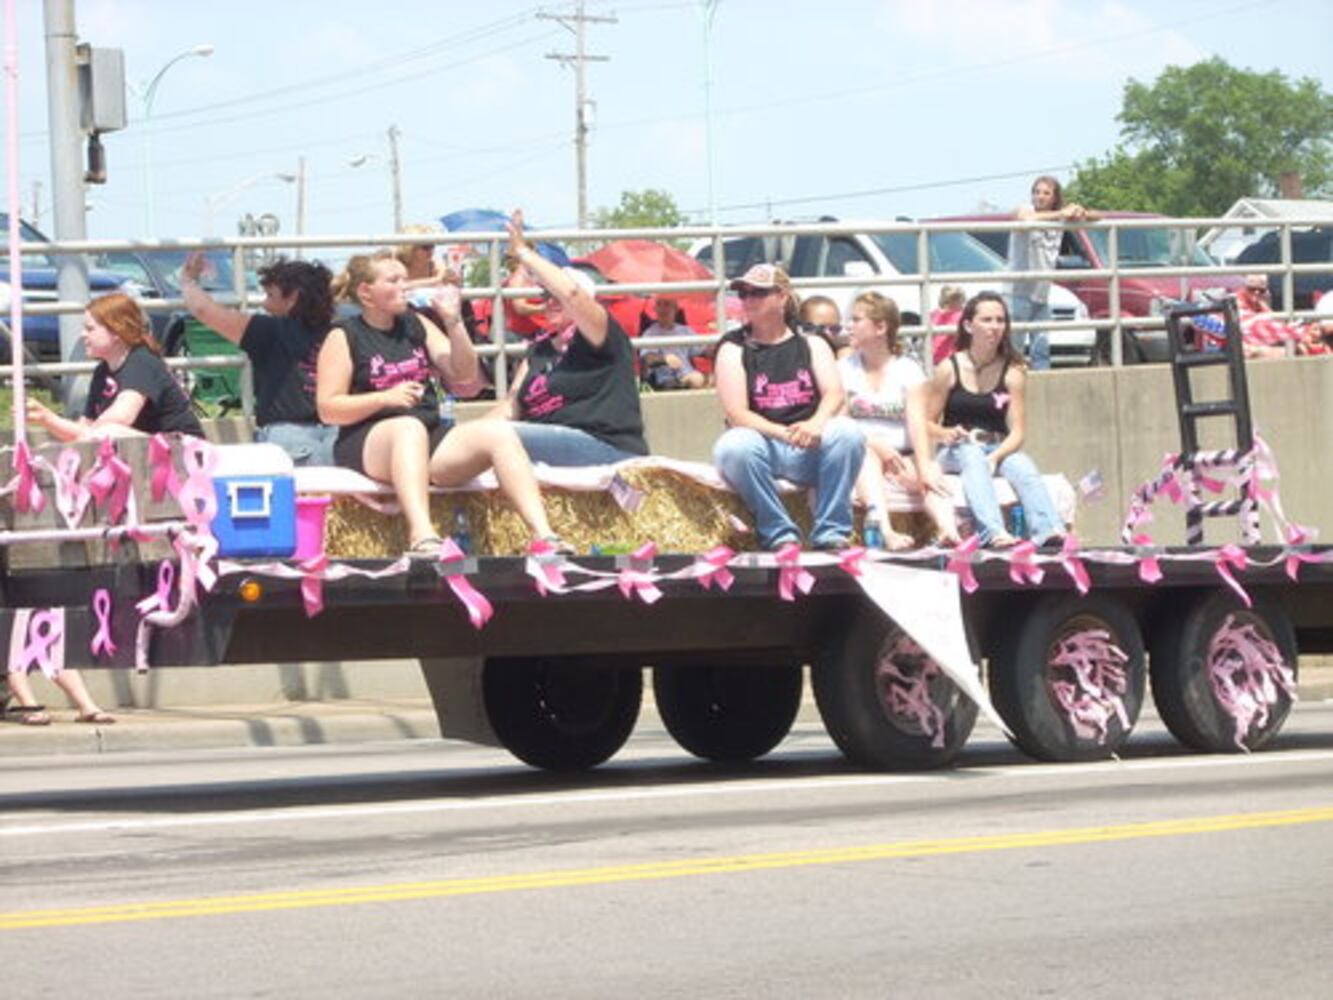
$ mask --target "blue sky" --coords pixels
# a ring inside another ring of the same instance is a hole
[[[1117,139],[1116,115],[1127,78],[1150,81],[1165,67],[1219,55],[1238,67],[1315,77],[1333,91],[1333,5],[1325,0],[826,0],[719,0],[711,27],[714,193],[720,221],[737,223],[829,214],[844,218],[926,216],[1017,205],[1037,171],[1068,175],[1067,165],[1109,151]],[[573,35],[525,2],[285,0],[75,0],[80,40],[125,50],[129,81],[140,86],[177,53],[207,42],[215,52],[176,63],[161,80],[153,110],[154,200],[159,237],[227,233],[241,213],[274,212],[287,233],[294,229],[295,187],[275,178],[307,160],[307,231],[325,234],[388,232],[392,223],[386,129],[399,127],[405,221],[426,223],[455,208],[523,206],[538,225],[569,226],[576,220],[573,73],[545,54],[573,51]],[[623,189],[663,188],[702,222],[708,203],[703,17],[697,0],[588,1],[588,14],[615,15],[617,23],[588,26],[588,51],[611,59],[587,66],[589,93],[596,103],[589,162],[589,204],[614,205]],[[105,137],[111,182],[90,189],[89,234],[109,238],[144,236],[143,104],[130,94],[130,128]],[[20,0],[21,184],[25,216],[31,214],[34,181],[41,182],[41,222],[51,223],[41,4]]]

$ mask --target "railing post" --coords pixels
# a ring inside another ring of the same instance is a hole
[[[1118,368],[1124,365],[1123,348],[1124,333],[1121,321],[1121,300],[1118,226],[1112,221],[1108,233],[1108,263],[1112,272],[1109,287],[1109,317],[1111,321],[1111,359],[1113,367]]]
[[[713,243],[713,249],[714,273],[719,283],[715,291],[715,322],[716,332],[719,337],[726,332],[726,299],[728,283],[726,269],[724,241],[720,229],[715,229],[712,237]],[[711,222],[716,225],[715,219]]]
[[[918,325],[928,324],[931,304],[929,300],[930,272],[929,231],[923,227],[917,230],[918,271],[920,275],[919,290],[919,310]],[[929,333],[915,335],[920,356],[928,356]]]
[[[496,292],[492,301],[491,340],[497,348],[493,370],[492,380],[497,400],[503,400],[508,394],[508,357],[505,351],[506,337],[505,315],[499,237],[489,241],[488,248],[488,258],[490,270],[490,280]]]

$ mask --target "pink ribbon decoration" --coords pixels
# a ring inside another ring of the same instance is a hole
[[[14,475],[7,489],[15,490],[15,508],[21,513],[39,513],[44,509],[46,501],[35,476],[30,451],[26,441],[21,440],[15,443],[12,462]]]
[[[1247,608],[1252,607],[1252,602],[1248,594],[1232,574],[1231,569],[1239,571],[1244,570],[1248,564],[1248,560],[1244,550],[1232,542],[1220,548],[1214,556],[1214,561],[1217,571],[1224,581],[1240,598]]]
[[[155,501],[160,501],[168,494],[174,497],[178,495],[181,483],[173,462],[170,440],[162,433],[156,433],[149,439],[148,456],[151,469],[151,498]]]
[[[1013,546],[1009,551],[1009,575],[1013,583],[1039,585],[1045,577],[1044,570],[1035,562],[1036,546],[1031,540],[1024,540]]]
[[[74,528],[82,518],[90,498],[87,492],[79,481],[78,474],[82,458],[75,448],[64,448],[58,455],[54,469],[54,481],[56,493],[56,507],[67,527]]]
[[[704,571],[698,573],[697,580],[705,590],[710,589],[715,583],[723,593],[729,590],[734,582],[734,575],[727,567],[734,556],[733,550],[726,546],[717,546],[696,558],[696,567]]]
[[[170,596],[175,573],[172,563],[164,559],[159,565],[158,569],[157,584],[155,593],[140,600],[135,606],[142,616],[158,610],[167,611],[170,607]]]
[[[657,587],[652,565],[656,552],[656,544],[649,541],[629,556],[629,565],[619,571],[616,582],[619,590],[625,598],[630,599],[637,595],[645,604],[653,604],[663,596],[661,590]]]
[[[324,607],[323,594],[323,576],[329,565],[327,554],[321,553],[297,563],[302,575],[300,588],[305,612],[308,618],[312,618],[322,613]]]
[[[941,675],[940,667],[917,644],[907,633],[901,632],[892,646],[880,659],[876,668],[876,680],[884,700],[893,714],[912,718],[926,735],[931,736],[931,747],[942,748],[945,743],[948,718],[931,697],[931,683]]]
[[[952,549],[946,568],[947,571],[955,573],[959,577],[960,583],[966,593],[972,594],[979,588],[979,584],[975,576],[972,565],[980,546],[980,536],[972,535]]]
[[[494,613],[493,607],[486,597],[474,588],[461,569],[466,556],[453,539],[447,538],[442,542],[440,560],[445,567],[445,578],[451,590],[464,606],[473,627],[479,630],[490,620]],[[450,572],[450,564],[457,567],[456,571]]]
[[[1078,556],[1080,544],[1075,534],[1065,535],[1059,559],[1062,566],[1074,582],[1076,587],[1081,595],[1085,595],[1090,591],[1091,585],[1090,577],[1083,562]]]
[[[177,494],[184,517],[195,527],[208,530],[217,512],[217,502],[211,475],[217,463],[217,453],[207,441],[192,437],[182,439],[182,464],[186,472],[186,477],[179,487]]]
[[[815,577],[800,564],[801,550],[797,543],[793,542],[784,545],[774,554],[779,570],[778,588],[780,599],[790,602],[795,601],[796,591],[808,595],[815,585]]]
[[[1157,557],[1152,550],[1152,539],[1147,534],[1135,534],[1132,539],[1132,544],[1138,548],[1138,574],[1143,583],[1154,584],[1164,577]]]
[[[853,577],[858,577],[862,575],[861,564],[867,554],[867,550],[860,546],[854,546],[843,551],[839,558],[839,567]]]
[[[1301,547],[1307,546],[1314,540],[1314,534],[1311,530],[1298,525],[1288,525],[1286,533],[1287,546],[1285,560],[1285,571],[1288,577],[1294,582],[1298,580],[1299,568],[1302,563],[1319,563],[1325,559],[1311,555],[1308,551],[1300,551]]]
[[[1184,494],[1181,486],[1174,471],[1173,471],[1164,478],[1161,488],[1161,492],[1165,493],[1170,501],[1175,504],[1180,504],[1184,502]]]
[[[998,411],[1004,409],[1010,401],[1010,394],[1005,392],[996,392],[991,395],[993,395],[995,407]]]
[[[1214,494],[1221,494],[1225,488],[1226,484],[1222,481],[1196,472],[1195,479],[1198,484],[1205,489]]]
[[[1233,720],[1236,747],[1249,752],[1246,739],[1253,727],[1267,724],[1280,691],[1293,701],[1297,696],[1295,676],[1276,645],[1258,632],[1252,623],[1237,624],[1235,616],[1229,614],[1209,644],[1207,667],[1211,689],[1218,703]]]
[[[114,441],[110,438],[104,438],[99,445],[96,463],[85,479],[84,484],[97,506],[104,509],[108,524],[114,524],[119,521],[128,503],[132,486],[132,469],[117,453]]]
[[[116,651],[116,646],[113,640],[111,628],[111,612],[112,604],[110,592],[107,588],[98,588],[93,595],[91,605],[98,624],[98,629],[91,639],[89,646],[90,654],[94,657],[103,656],[107,658],[113,657]]]
[[[1062,637],[1048,664],[1052,674],[1050,689],[1056,703],[1062,710],[1078,737],[1104,744],[1110,733],[1111,719],[1119,719],[1122,729],[1129,730],[1130,722],[1122,696],[1129,690],[1125,665],[1129,658],[1114,642],[1109,632],[1103,629],[1085,629]]]
[[[24,608],[14,611],[9,650],[8,672],[25,675],[33,666],[38,666],[46,677],[53,678],[63,670],[65,661],[65,608],[31,609]]]
[[[535,539],[528,547],[527,573],[533,577],[538,593],[544,597],[548,595],[548,587],[559,591],[565,589],[566,582],[562,567],[563,559],[551,543],[543,539]]]

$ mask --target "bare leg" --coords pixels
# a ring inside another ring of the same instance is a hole
[[[67,668],[53,678],[53,682],[67,695],[77,708],[80,715],[87,718],[103,715],[102,711],[92,698],[77,670]]]
[[[920,476],[919,467],[913,462],[909,474],[904,477],[905,486],[912,491],[921,493],[923,506],[934,525],[938,542],[945,545],[956,545],[961,543],[952,496],[943,496],[930,490],[924,490]]]
[[[517,434],[507,422],[482,419],[456,426],[444,439],[431,457],[429,469],[432,482],[444,486],[458,485],[493,467],[503,493],[512,503],[535,537],[541,538],[553,536],[534,473],[526,452]]]
[[[363,463],[367,475],[374,479],[392,484],[408,528],[409,546],[438,534],[430,520],[428,485],[428,436],[424,425],[413,417],[397,417],[380,421],[369,433],[364,444]]]
[[[870,514],[877,516],[885,547],[891,551],[899,551],[912,547],[914,540],[909,536],[896,531],[891,524],[888,508],[885,479],[889,463],[901,464],[903,460],[896,450],[881,438],[868,437],[863,464],[857,480],[856,492],[866,505]]]

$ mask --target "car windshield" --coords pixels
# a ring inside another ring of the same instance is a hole
[[[229,251],[205,251],[205,266],[200,278],[200,286],[208,291],[229,292],[234,291],[234,276],[233,257]],[[180,295],[180,271],[190,251],[180,250],[150,251],[145,253],[170,295]],[[252,273],[246,272],[246,288],[255,291],[258,287],[257,277]]]
[[[988,272],[1005,270],[1004,260],[966,232],[932,232],[928,239],[931,273]],[[908,274],[919,273],[917,249],[919,237],[914,232],[877,234],[871,237],[879,246],[898,272]]]
[[[27,268],[53,268],[57,264],[49,254],[26,252],[22,256],[22,267]],[[20,220],[20,238],[22,242],[46,242],[47,238],[25,221]],[[9,219],[7,213],[0,213],[0,228],[8,233]],[[4,266],[8,268],[7,258]]]
[[[1215,263],[1202,248],[1197,245],[1189,231],[1176,228],[1161,227],[1138,229],[1119,229],[1118,234],[1118,264],[1143,267],[1192,266],[1209,266]],[[1101,260],[1110,261],[1109,229],[1092,229],[1087,232]]]

